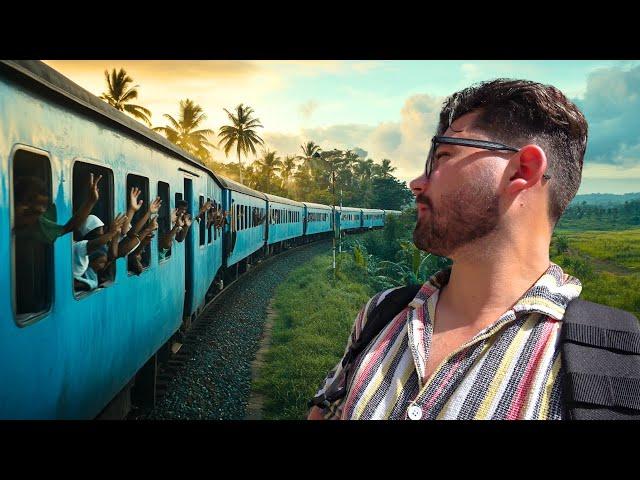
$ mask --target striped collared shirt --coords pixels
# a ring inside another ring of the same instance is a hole
[[[561,419],[563,414],[559,334],[563,315],[569,301],[579,296],[583,286],[577,278],[565,274],[558,265],[551,263],[548,269],[522,297],[493,323],[448,356],[427,379],[425,371],[432,334],[433,320],[440,290],[449,281],[450,267],[434,274],[423,286],[409,305],[392,320],[357,358],[354,363],[346,396],[325,409],[325,418],[358,419]],[[370,299],[357,316],[347,348],[357,339],[372,309],[384,299],[391,289],[379,293]],[[339,375],[340,362],[326,378],[317,394],[323,393]]]

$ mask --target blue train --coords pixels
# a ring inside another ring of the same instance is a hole
[[[290,246],[342,231],[361,231],[384,226],[385,214],[400,212],[331,206],[297,201],[262,193],[216,174],[164,138],[115,109],[39,61],[0,61],[0,250],[7,260],[0,272],[0,419],[91,419],[126,410],[132,392],[153,398],[157,365],[169,357],[176,335],[188,328],[212,296],[259,259]],[[229,213],[222,229],[195,221],[185,239],[160,256],[156,237],[142,260],[143,270],[139,276],[128,271],[127,257],[118,259],[111,268],[108,281],[95,291],[75,291],[72,270],[73,235],[64,235],[53,243],[29,249],[15,237],[15,179],[27,175],[41,179],[51,204],[53,218],[62,223],[71,217],[86,198],[86,180],[90,174],[102,175],[99,200],[91,212],[109,224],[116,213],[126,211],[129,189],[138,187],[145,206],[158,195],[163,201],[158,218],[161,231],[170,228],[170,212],[179,200],[187,201],[189,213],[195,213],[209,200],[216,208]]]

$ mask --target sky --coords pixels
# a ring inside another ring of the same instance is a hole
[[[590,60],[570,61],[479,61],[374,61],[316,60],[298,61],[92,60],[44,60],[48,65],[97,96],[106,90],[104,70],[123,67],[138,85],[139,96],[137,103],[151,110],[153,127],[167,124],[162,114],[178,117],[179,101],[188,98],[202,106],[207,117],[203,127],[215,130],[228,122],[224,108],[231,110],[241,103],[251,106],[264,127],[258,131],[269,149],[277,151],[280,156],[301,154],[300,145],[312,140],[324,149],[351,149],[378,162],[387,157],[397,169],[395,175],[406,182],[419,175],[423,168],[429,140],[434,133],[442,101],[449,95],[476,82],[502,77],[522,78],[556,86],[581,108],[589,124],[589,138],[579,194],[640,192],[640,61]],[[221,149],[211,152],[216,161],[237,161],[233,156],[227,159]]]

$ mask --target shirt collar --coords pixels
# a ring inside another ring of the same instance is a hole
[[[535,312],[547,315],[557,320],[562,319],[569,302],[580,295],[582,288],[580,280],[564,272],[560,266],[550,261],[550,266],[541,276],[516,302],[512,308],[515,314],[530,312]],[[432,295],[448,283],[451,271],[451,266],[434,273],[423,286],[414,300],[418,303],[423,303]]]

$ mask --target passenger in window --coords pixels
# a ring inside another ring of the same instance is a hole
[[[264,222],[265,218],[266,215],[259,210],[260,209],[255,209],[254,212],[254,225],[258,226]]]
[[[199,222],[205,219],[206,215],[212,207],[213,206],[211,201],[208,201],[204,203],[200,209],[198,214],[195,219]]]
[[[173,242],[177,235],[184,228],[184,224],[183,215],[179,215],[177,209],[174,209],[171,213],[171,224],[173,225],[172,229],[168,232],[159,237],[159,256],[160,260],[164,260],[172,246]]]
[[[77,290],[94,290],[99,284],[98,274],[107,268],[108,262],[108,252],[107,245],[113,238],[117,236],[121,228],[127,217],[123,214],[119,214],[112,222],[107,232],[104,234],[104,224],[96,215],[90,215],[81,227],[80,225],[79,231],[83,236],[83,240],[73,243],[73,267],[74,285]]]
[[[98,184],[103,175],[95,176],[90,174],[87,199],[66,224],[62,225],[57,224],[57,215],[55,203],[50,202],[45,183],[38,177],[20,177],[16,179],[14,184],[15,198],[15,230],[18,241],[25,239],[35,240],[39,242],[52,244],[59,237],[69,233],[84,223],[99,199],[99,193]]]
[[[135,226],[132,229],[129,222],[128,229],[125,221],[121,233],[115,258],[123,257],[128,255],[140,246],[142,238],[141,231],[149,219],[153,216],[153,221],[163,203],[160,197],[156,197],[151,203],[146,213],[137,221]],[[133,188],[130,195],[130,203],[127,214],[127,221],[130,221],[128,212],[132,211],[131,219],[141,207],[143,201],[138,202],[137,199],[139,192],[134,191],[138,189]],[[157,220],[155,224],[157,227]]]
[[[176,203],[177,215],[184,220],[184,225],[180,232],[176,236],[176,242],[182,242],[186,238],[189,229],[193,221],[192,217],[187,211],[188,207],[188,203],[183,200],[177,200]]]
[[[154,217],[149,224],[140,233],[140,245],[128,256],[128,269],[136,275],[140,275],[144,269],[142,261],[144,254],[154,235],[154,231],[158,229],[157,219]]]
[[[220,229],[229,222],[228,221],[229,212],[223,210],[221,206],[219,206],[216,210],[214,214],[215,227],[216,229]]]

